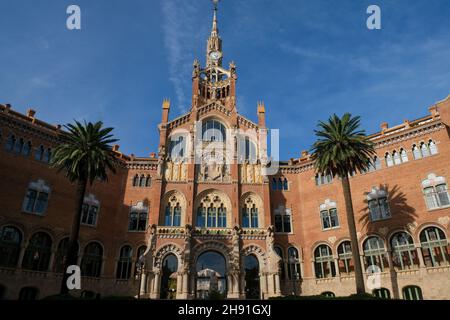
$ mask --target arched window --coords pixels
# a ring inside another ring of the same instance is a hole
[[[373,163],[375,168],[375,170],[377,170],[381,169],[381,162],[379,158],[378,157],[374,157]]]
[[[431,140],[430,139],[428,145],[430,152],[431,155],[436,155],[438,152],[438,150],[435,142]]]
[[[290,280],[297,280],[301,278],[301,276],[300,263],[298,250],[294,247],[289,247],[288,250],[288,276]]]
[[[138,174],[136,174],[133,179],[133,187],[135,187],[139,186],[139,178]]]
[[[285,178],[284,177],[283,184],[283,190],[286,190],[287,192],[288,188],[288,180]]]
[[[393,154],[393,160],[395,165],[398,165],[402,163],[400,156],[400,154],[396,151],[394,151]]]
[[[0,229],[0,267],[16,268],[20,252],[22,239],[22,235],[20,231],[16,228],[11,226],[5,226]]]
[[[35,160],[42,161],[43,161],[44,153],[45,150],[43,145],[39,146],[36,150],[35,155]]]
[[[279,206],[278,208],[274,210],[275,226],[275,232],[284,233],[290,233],[292,230],[292,218],[291,209],[287,208],[283,206]]]
[[[26,193],[23,205],[22,210],[29,213],[35,213],[41,215],[46,211],[48,204],[48,199],[50,191],[50,187],[42,179],[35,182],[31,182],[28,187],[27,193]]]
[[[338,264],[339,272],[342,274],[349,274],[354,271],[354,267],[353,263],[352,258],[351,244],[350,241],[343,241],[338,247]]]
[[[417,160],[422,158],[422,154],[421,151],[418,146],[414,144],[412,149],[413,153],[413,157],[416,161]]]
[[[22,155],[26,156],[27,158],[31,153],[32,145],[30,141],[26,142],[28,143],[25,143],[22,149]]]
[[[317,186],[323,185],[326,184],[332,183],[333,179],[334,178],[330,175],[316,174],[315,178],[315,182]]]
[[[438,177],[434,174],[430,174],[426,180],[422,181],[422,186],[424,194],[427,207],[429,210],[434,209],[450,206],[450,199],[447,185],[445,177]]]
[[[211,195],[207,195],[203,197],[197,210],[197,217],[196,222],[198,227],[219,228],[225,228],[227,225],[227,207],[225,204],[223,199],[218,195],[213,194]]]
[[[259,220],[258,207],[255,201],[252,197],[248,197],[244,202],[242,209],[242,227],[245,228],[258,228],[259,226]]]
[[[370,267],[376,266],[382,271],[384,271],[384,268],[388,266],[386,254],[386,250],[382,239],[376,236],[371,236],[365,241],[363,245],[364,253],[365,265],[366,269]]]
[[[22,138],[20,138],[15,145],[14,152],[18,154],[21,154],[25,143],[24,144],[24,139]]]
[[[280,190],[283,190],[283,180],[280,178],[278,178],[278,188],[276,189]]]
[[[406,163],[404,162],[408,162],[408,158],[407,151],[404,149],[400,149],[401,161],[401,162]]]
[[[280,260],[281,258],[279,267],[280,271],[280,279],[283,280],[284,280],[286,276],[285,272],[285,268],[284,257],[283,252],[281,248],[277,246],[275,246],[274,249],[276,253],[280,258]]]
[[[403,289],[403,299],[406,300],[423,300],[422,290],[417,286],[408,286],[404,288]]]
[[[31,270],[40,271],[48,271],[51,254],[52,241],[50,236],[46,233],[42,232],[38,232],[33,235],[30,240],[27,248],[24,255],[22,264],[22,268]]]
[[[277,182],[276,178],[272,178],[272,190],[277,190]]]
[[[58,245],[57,251],[55,257],[54,267],[54,271],[58,273],[62,273],[64,270],[68,252],[69,246],[69,239],[68,237],[61,240]],[[77,254],[79,250],[79,248],[78,243],[77,242],[76,249]]]
[[[257,149],[256,144],[255,142],[251,140],[249,136],[242,135],[238,135],[239,142],[238,155],[238,159],[239,159],[241,163],[247,161],[252,164],[255,164],[257,161]]]
[[[408,233],[404,232],[398,232],[392,236],[391,241],[392,255],[393,265],[401,270],[408,269],[419,265],[418,260],[417,254],[412,237]]]
[[[148,207],[144,205],[143,201],[139,201],[136,205],[131,207],[130,213],[129,226],[128,230],[131,231],[145,231],[147,226]]]
[[[25,287],[20,290],[20,291],[18,300],[25,301],[27,301],[36,300],[39,292],[37,288],[31,287]]]
[[[423,142],[419,145],[422,147],[420,147],[422,155],[422,157],[426,157],[430,156],[430,151],[427,144]]]
[[[333,277],[336,275],[334,261],[331,248],[327,245],[321,245],[317,247],[314,253],[314,260],[315,272],[316,278],[324,278]]]
[[[99,209],[100,203],[96,198],[94,195],[90,194],[86,196],[85,196],[83,205],[82,210],[81,223],[85,225],[94,226],[96,226],[97,222],[97,217]]]
[[[52,154],[52,152],[50,148],[47,148],[44,153],[43,158],[43,160],[42,161],[46,163],[50,163],[51,158]]]
[[[387,167],[390,167],[394,165],[394,163],[392,157],[390,153],[386,153],[385,155],[385,159]]]
[[[101,273],[103,258],[103,248],[99,243],[95,242],[90,242],[85,248],[83,256],[81,263],[81,270],[82,276],[92,277],[96,277],[96,278],[100,277]]]
[[[327,230],[339,227],[339,222],[337,210],[337,206],[336,202],[328,200],[327,198],[324,203],[320,205],[320,215],[322,227],[323,230]]]
[[[420,239],[422,251],[424,262],[427,267],[437,267],[443,265],[447,265],[450,261],[450,257],[449,246],[446,237],[444,233],[440,228],[434,227],[429,227],[420,232]]]
[[[212,142],[222,142],[226,141],[226,130],[224,125],[220,122],[216,120],[206,120],[202,125],[202,139],[203,141]]]
[[[145,176],[143,174],[140,176],[139,185],[141,187],[145,187]]]
[[[186,143],[187,139],[184,135],[176,134],[168,138],[170,139],[169,146],[169,150],[168,155],[169,159],[176,161],[179,161],[185,158],[186,154],[187,154],[186,149]]]
[[[150,187],[151,183],[151,176],[149,175],[147,175],[145,185],[145,187]]]
[[[143,245],[144,246],[140,246],[137,251],[135,267],[134,274],[136,276],[138,275],[139,269],[144,263],[144,254],[147,248],[147,246]]]
[[[165,208],[164,223],[165,226],[175,226],[177,227],[181,225],[181,207],[179,201],[176,196],[172,196],[170,200],[167,204]]]
[[[374,187],[371,192],[367,194],[367,199],[370,217],[370,220],[373,221],[383,220],[391,217],[388,199],[388,195],[386,191],[378,188]]]
[[[120,254],[117,266],[116,278],[119,279],[129,279],[131,275],[132,257],[132,249],[130,246],[126,245],[121,248],[120,253]]]
[[[14,151],[16,140],[16,139],[15,135],[11,134],[8,138],[6,143],[5,148],[8,151]]]
[[[380,288],[378,289],[374,289],[373,291],[373,295],[381,299],[389,299],[391,298],[390,291],[388,289],[384,288]]]

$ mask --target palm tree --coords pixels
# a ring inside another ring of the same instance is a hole
[[[363,171],[367,170],[369,163],[375,154],[374,145],[365,134],[365,130],[360,130],[360,116],[352,117],[351,113],[345,113],[341,119],[335,114],[329,118],[328,122],[319,121],[318,128],[315,132],[318,139],[314,144],[312,150],[312,158],[317,172],[326,175],[336,176],[341,179],[351,242],[352,253],[355,269],[356,288],[357,294],[361,294],[365,293],[365,289],[364,280],[360,258],[351,193],[349,175],[358,171]]]
[[[71,183],[76,183],[75,208],[69,241],[69,244],[61,287],[61,294],[69,293],[66,283],[69,275],[66,272],[69,265],[77,265],[78,238],[85,194],[88,183],[92,185],[95,180],[106,181],[108,177],[108,172],[115,173],[114,162],[114,156],[110,144],[119,141],[110,134],[113,128],[103,128],[103,123],[99,121],[94,124],[90,122],[82,124],[76,120],[74,124],[65,125],[66,131],[63,132],[61,138],[62,142],[55,148],[51,162],[51,166],[59,172],[64,171],[66,176]]]

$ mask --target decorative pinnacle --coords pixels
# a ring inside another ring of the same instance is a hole
[[[170,99],[166,98],[165,98],[164,97],[163,104],[162,108],[165,109],[170,109]]]
[[[265,113],[265,105],[263,101],[258,101],[257,104],[258,113]]]

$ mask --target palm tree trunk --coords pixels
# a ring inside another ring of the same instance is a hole
[[[78,259],[78,241],[80,225],[81,218],[83,205],[87,183],[87,179],[80,179],[77,184],[75,201],[75,208],[71,231],[68,248],[67,257],[66,256],[63,272],[63,277],[60,290],[61,294],[67,294],[69,290],[66,283],[68,278],[70,275],[66,273],[68,267],[72,265],[77,265]]]
[[[342,177],[341,178],[345,203],[347,217],[348,227],[350,235],[352,254],[354,265],[355,270],[356,290],[357,294],[364,294],[365,292],[364,278],[362,270],[359,248],[357,236],[353,206],[349,179],[347,174],[346,176]]]

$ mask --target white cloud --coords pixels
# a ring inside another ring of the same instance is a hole
[[[167,59],[169,67],[169,81],[173,84],[176,97],[176,101],[175,105],[180,112],[186,112],[190,103],[190,92],[186,91],[190,88],[189,79],[194,58],[194,54],[199,38],[204,38],[204,33],[199,31],[206,30],[206,25],[200,26],[198,21],[195,18],[199,16],[202,4],[196,1],[166,0],[162,2],[163,22],[164,44],[167,54]]]

